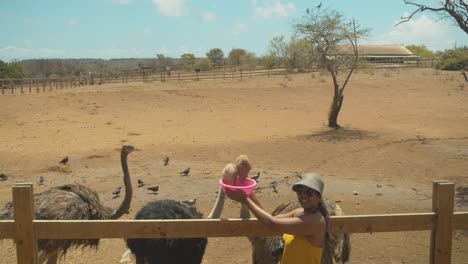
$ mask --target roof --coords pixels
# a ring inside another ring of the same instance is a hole
[[[413,53],[403,46],[395,45],[358,45],[358,52],[360,56],[370,56],[374,55],[379,56],[412,56]],[[340,53],[347,54],[352,54],[354,53],[351,45],[344,45],[342,46],[337,46]]]

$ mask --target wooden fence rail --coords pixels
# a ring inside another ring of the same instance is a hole
[[[243,79],[269,76],[285,74],[295,72],[282,68],[274,68],[272,69],[257,67],[250,69],[241,69],[238,67],[225,67],[227,68],[196,72],[194,71],[177,70],[172,72],[166,71],[160,72],[154,71],[126,71],[107,75],[102,73],[90,73],[79,77],[59,78],[45,78],[39,79],[35,78],[21,79],[0,79],[0,88],[2,95],[7,94],[23,93],[36,91],[36,93],[77,87],[91,85],[97,85],[118,83],[141,82],[192,81],[224,79]],[[420,60],[410,64],[394,63],[373,63],[371,68],[380,69],[389,68],[393,69],[398,68],[419,68],[424,66],[425,61]],[[301,72],[316,72],[324,70],[316,67],[301,70]],[[429,66],[433,67],[433,60]]]
[[[0,239],[13,239],[16,243],[18,264],[37,263],[37,239],[71,239],[100,238],[170,238],[258,236],[277,235],[278,233],[268,229],[256,219],[210,219],[188,220],[34,220],[33,184],[17,184],[13,189],[13,201],[15,209],[14,221],[0,221]],[[339,216],[331,217],[331,228],[333,232],[360,233],[417,231],[431,231],[430,254],[428,259],[430,264],[450,264],[451,260],[452,230],[457,229],[468,229],[468,212],[453,212],[454,204],[454,183],[436,180],[433,184],[433,211],[424,213]]]

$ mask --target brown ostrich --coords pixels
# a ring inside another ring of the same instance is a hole
[[[262,237],[247,237],[252,246],[252,264],[277,264],[281,258],[283,248],[283,244],[281,236],[266,236]],[[350,249],[350,238],[349,234],[335,233],[329,233],[325,243],[321,261],[322,264],[345,263],[349,261]],[[291,202],[287,204],[282,204],[273,211],[272,215],[284,214],[300,207],[299,202]],[[329,200],[324,200],[324,203],[328,211],[330,216],[340,215],[344,215],[344,214],[340,206],[334,202]],[[240,213],[240,218],[250,218],[250,213],[247,207],[243,204],[241,204]]]
[[[123,177],[125,188],[125,196],[120,206],[116,210],[104,206],[101,202],[97,193],[93,190],[85,186],[78,184],[70,184],[54,187],[44,192],[40,193],[34,195],[35,217],[41,220],[91,220],[118,219],[124,214],[128,213],[132,197],[132,187],[127,162],[127,155],[136,149],[132,146],[128,145],[123,145],[121,152],[121,163],[124,176]],[[99,243],[99,239],[63,240],[38,240],[39,259],[39,263],[43,263],[47,261],[47,264],[57,263],[58,256],[63,257],[71,247],[88,247],[97,249]],[[0,211],[0,220],[6,220],[13,219],[13,202],[8,202]]]

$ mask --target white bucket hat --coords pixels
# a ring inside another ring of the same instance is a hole
[[[305,186],[312,189],[316,191],[322,196],[324,187],[324,183],[320,174],[316,173],[306,173],[302,175],[301,174],[301,179],[300,181],[293,184],[292,189],[295,190],[299,185]]]

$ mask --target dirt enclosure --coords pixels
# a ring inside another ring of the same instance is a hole
[[[310,171],[322,173],[325,181],[325,198],[338,201],[347,215],[419,212],[428,212],[431,208],[432,180],[453,180],[455,187],[468,186],[468,86],[459,72],[442,72],[429,69],[362,71],[353,76],[345,92],[344,105],[338,121],[344,129],[332,132],[327,131],[326,118],[332,94],[331,83],[327,75],[313,73],[240,80],[215,81],[120,84],[86,87],[32,94],[1,95],[0,128],[2,139],[0,146],[0,172],[9,175],[8,181],[0,181],[0,205],[12,199],[11,188],[16,182],[34,182],[34,192],[41,192],[53,186],[75,182],[90,186],[98,192],[105,205],[116,207],[122,198],[112,199],[112,190],[122,185],[119,151],[122,144],[131,144],[143,150],[129,155],[129,164],[134,190],[130,214],[122,218],[130,220],[145,203],[158,199],[184,200],[197,197],[196,208],[206,216],[214,203],[221,170],[226,163],[231,162],[240,154],[247,154],[253,163],[252,173],[261,172],[256,193],[263,205],[270,211],[281,203],[296,199],[290,187],[300,173]],[[428,263],[430,232],[352,234],[351,263]],[[250,246],[246,238],[210,238],[203,263],[250,263]],[[71,250],[60,263],[118,263],[126,248],[122,239],[103,239],[98,250]],[[455,230],[453,236],[452,263],[468,263],[468,230]],[[15,246],[8,240],[0,245],[0,263],[16,263]],[[239,205],[227,200],[222,218],[239,216]],[[143,178],[147,184],[159,185],[159,194],[151,194],[144,188],[136,188],[136,178]],[[468,205],[461,200],[455,206],[455,211],[468,211]],[[69,165],[63,166],[57,163],[67,154],[70,158]],[[191,167],[189,176],[180,176],[179,171]],[[45,185],[36,185],[40,176],[45,176]],[[164,156],[170,157],[169,166],[162,166]],[[277,193],[269,186],[275,181],[279,184]]]

